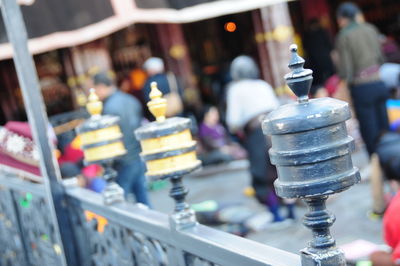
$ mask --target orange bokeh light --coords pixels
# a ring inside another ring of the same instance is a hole
[[[237,28],[236,23],[232,22],[227,22],[226,24],[225,22],[224,29],[229,32],[233,32],[236,31]]]

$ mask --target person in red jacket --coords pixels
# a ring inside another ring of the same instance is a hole
[[[383,234],[386,244],[392,248],[391,252],[378,251],[373,253],[370,258],[374,266],[387,266],[400,265],[400,157],[398,152],[400,147],[400,134],[391,133],[383,136],[379,144],[378,145],[377,152],[379,156],[381,164],[386,176],[390,180],[393,190],[397,192],[395,196],[394,196],[385,212],[383,219]]]
[[[392,200],[388,208],[385,213],[383,222],[384,232],[384,237],[385,241],[392,249],[391,253],[383,251],[377,251],[372,254],[370,259],[374,266],[389,266],[400,265],[400,192],[397,192],[396,196]]]

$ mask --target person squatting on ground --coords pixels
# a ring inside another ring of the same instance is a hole
[[[244,137],[245,147],[248,153],[248,157],[250,164],[250,169],[252,185],[255,191],[256,197],[261,204],[266,204],[273,215],[275,222],[279,222],[284,220],[279,211],[280,204],[274,190],[273,183],[277,176],[276,168],[270,162],[268,151],[271,146],[269,139],[265,137],[262,131],[260,118],[280,105],[270,85],[259,78],[259,71],[257,66],[253,59],[247,56],[239,56],[233,60],[230,71],[233,81],[228,87],[227,98],[227,110],[226,121],[229,128],[233,133],[244,132]],[[289,213],[287,218],[294,218],[293,208],[293,204],[288,204],[288,209]]]
[[[338,73],[343,83],[347,85],[350,90],[355,111],[360,127],[360,131],[368,152],[370,156],[375,152],[375,148],[379,135],[389,128],[386,106],[385,103],[389,96],[389,91],[380,79],[379,72],[380,66],[384,61],[379,40],[379,34],[377,29],[372,25],[360,19],[361,11],[355,4],[347,2],[340,5],[337,11],[337,18],[338,24],[341,29],[336,40],[336,48],[339,54]]]
[[[97,95],[103,102],[103,114],[118,116],[120,119],[119,123],[123,136],[123,142],[128,153],[116,161],[114,166],[118,173],[116,181],[124,190],[126,195],[133,193],[136,197],[136,201],[149,206],[149,201],[146,188],[144,172],[144,165],[139,155],[140,151],[140,145],[134,135],[134,130],[139,127],[142,119],[142,108],[140,103],[136,98],[117,89],[112,80],[106,73],[98,73],[93,78],[94,87]]]
[[[203,165],[217,164],[218,163],[229,162],[233,160],[243,159],[246,158],[246,152],[236,143],[232,141],[223,125],[221,124],[218,109],[214,106],[205,106],[203,112],[198,134],[199,136],[200,144],[204,152],[200,154],[200,158],[202,161]]]

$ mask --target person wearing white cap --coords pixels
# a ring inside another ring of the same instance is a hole
[[[156,81],[158,89],[162,92],[168,103],[166,115],[169,117],[179,115],[183,110],[182,102],[180,97],[181,89],[177,80],[173,73],[166,73],[164,63],[162,59],[157,57],[152,57],[147,59],[143,65],[144,70],[146,71],[149,77],[146,82],[143,88],[143,98],[146,102],[150,101],[149,95],[151,90],[151,83]],[[153,118],[150,115],[149,118]],[[145,115],[148,116],[149,114]]]

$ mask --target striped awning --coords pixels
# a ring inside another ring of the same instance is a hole
[[[286,0],[135,0],[39,0],[20,0],[29,38],[29,48],[31,53],[36,54],[52,50],[79,45],[101,38],[135,23],[188,23],[207,19],[224,15],[242,12],[256,9],[270,5],[288,1]],[[2,20],[0,20],[0,60],[11,58],[13,53],[11,46],[7,42],[7,38]]]

